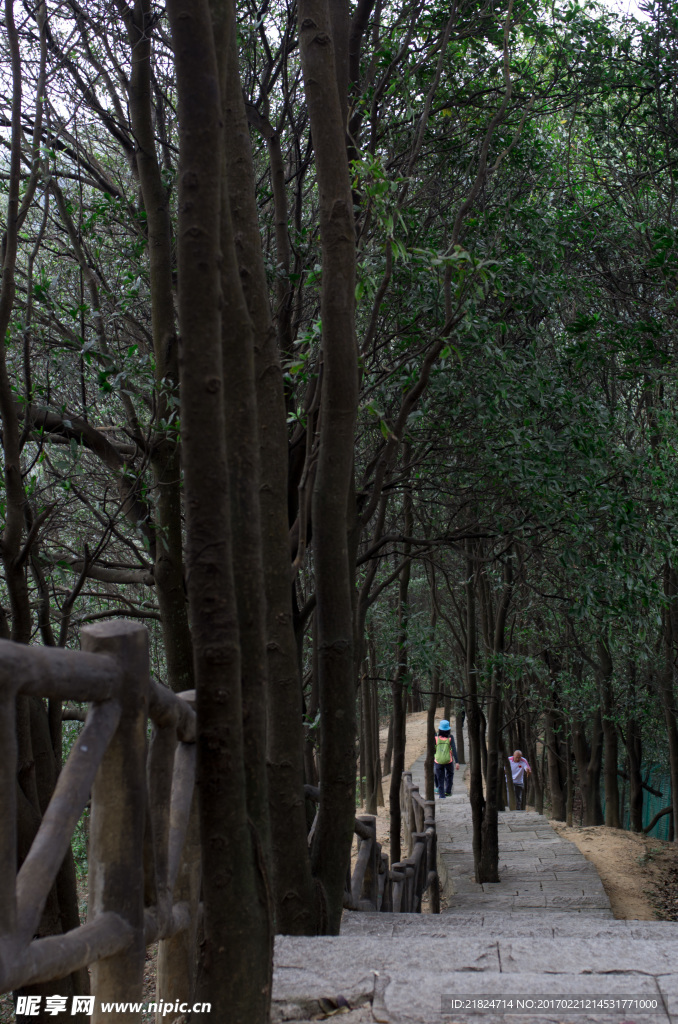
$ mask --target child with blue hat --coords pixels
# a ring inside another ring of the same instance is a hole
[[[434,776],[439,798],[443,799],[447,796],[451,796],[454,777],[454,770],[459,768],[457,752],[455,742],[452,736],[449,721],[444,719],[439,722],[438,732],[435,738]]]

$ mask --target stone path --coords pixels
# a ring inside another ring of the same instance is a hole
[[[346,914],[340,937],[304,938],[280,937],[276,940],[273,1021],[306,1022],[341,1015],[342,1024],[563,1024],[678,1024],[678,923],[615,920],[595,869],[572,844],[561,840],[542,816],[514,811],[500,815],[500,884],[478,886],[473,880],[468,797],[458,771],[453,799],[436,802],[441,874],[446,877],[449,907],[440,915]],[[423,792],[423,759],[414,766],[413,775]]]
[[[503,812],[499,817],[500,882],[479,885],[474,881],[471,812],[467,788],[467,773],[461,768],[456,774],[452,797],[441,801],[436,797],[436,814],[441,878],[450,897],[448,913],[467,913],[471,910],[510,912],[535,909],[578,913],[613,918],[609,900],[595,868],[573,844],[560,838],[543,815],[532,812]],[[424,760],[422,756],[412,768],[413,780],[424,793]]]

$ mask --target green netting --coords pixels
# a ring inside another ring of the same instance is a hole
[[[670,776],[658,768],[649,768],[642,772],[643,778],[647,785],[662,795],[658,796],[643,789],[643,813],[642,820],[644,829],[659,811],[671,803],[671,791]],[[663,840],[669,840],[670,815],[666,814],[660,819],[648,835]],[[623,800],[622,815],[622,824],[625,829],[630,829],[630,813],[628,799],[629,795],[628,784],[624,784],[620,778],[621,790],[620,796]],[[605,811],[605,802],[604,787],[601,785],[601,796],[603,811]]]

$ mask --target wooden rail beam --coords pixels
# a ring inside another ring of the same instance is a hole
[[[45,903],[70,843],[73,831],[88,800],[94,778],[120,720],[121,710],[116,701],[91,706],[84,728],[72,748],[67,762],[59,776],[56,787],[34,840],[17,877],[17,947],[29,943],[37,929]]]
[[[149,697],[149,716],[156,725],[161,728],[174,728],[179,740],[190,743],[195,742],[196,734],[196,715],[192,705],[195,698],[195,690],[185,691],[181,694],[176,694],[167,687],[163,686],[151,679]]]
[[[104,654],[87,653],[54,647],[42,647],[30,646],[6,640],[0,640],[0,690],[27,695],[79,702],[107,700],[117,696],[120,679],[120,668],[114,659]],[[110,625],[122,625],[119,621]]]
[[[117,914],[109,911],[98,915],[96,919],[65,934],[38,939],[32,942],[11,959],[5,957],[0,959],[0,992],[6,992],[15,990],[25,985],[47,982],[59,977],[63,977],[100,959],[114,957],[124,953],[134,941],[134,930],[130,924]]]

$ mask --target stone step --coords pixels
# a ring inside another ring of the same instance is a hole
[[[470,912],[461,910],[454,914],[392,914],[345,912],[342,920],[341,935],[362,934],[383,935],[387,937],[410,933],[420,937],[452,934],[470,936],[491,934],[496,937],[547,935],[594,938],[600,936],[623,937],[629,940],[649,939],[678,941],[678,922],[620,920],[591,914],[590,917],[554,910],[547,915],[542,910],[505,913],[497,911]]]
[[[272,1020],[306,1021],[339,1004],[370,1009],[364,1019],[386,1024],[430,1024],[434,1021],[474,1022],[486,1024],[495,1020],[520,1024],[520,1020],[561,1021],[620,1021],[639,1020],[633,1012],[559,1012],[505,1016],[486,1006],[481,1014],[464,1012],[465,997],[503,1000],[520,997],[535,1001],[540,998],[641,999],[656,1001],[656,1012],[639,1016],[649,1024],[668,1023],[678,1011],[678,935],[645,938],[642,943],[633,943],[625,928],[612,935],[566,937],[562,936],[469,934],[464,927],[461,934],[416,937],[412,931],[377,941],[373,934],[315,938],[279,937],[276,941]]]

